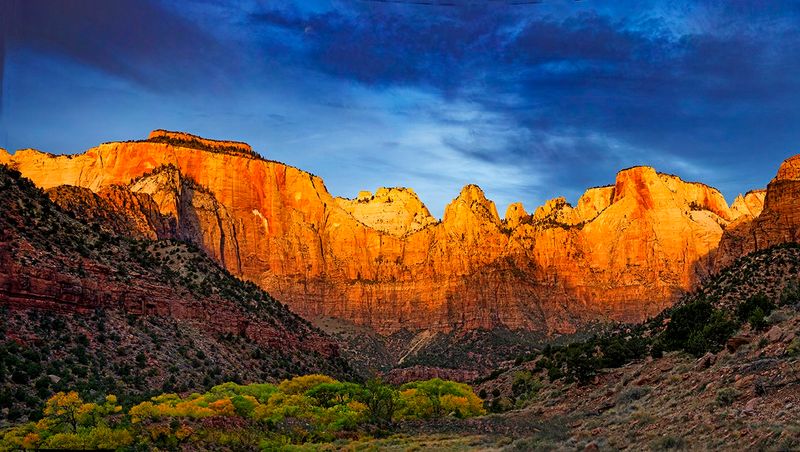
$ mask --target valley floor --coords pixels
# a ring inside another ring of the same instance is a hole
[[[319,446],[323,450],[436,450],[440,451],[483,450],[762,450],[789,451],[800,450],[800,359],[796,332],[800,331],[800,317],[792,317],[759,334],[744,334],[740,339],[747,342],[733,352],[727,349],[698,359],[684,353],[670,353],[659,359],[651,358],[603,373],[592,383],[587,385],[552,383],[543,386],[524,409],[464,420],[450,418],[401,425],[401,434],[389,438]]]

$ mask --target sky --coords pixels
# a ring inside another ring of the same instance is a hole
[[[382,186],[411,186],[437,217],[465,184],[478,183],[503,214],[508,203],[521,201],[529,212],[548,199],[563,195],[573,204],[587,187],[612,184],[617,170],[641,164],[719,188],[730,203],[738,193],[766,186],[782,161],[800,150],[800,2],[752,0],[723,1],[421,0],[190,1],[124,0],[3,0],[0,4],[0,146],[11,151],[28,147],[54,153],[79,153],[102,142],[145,138],[152,129],[180,130],[211,138],[247,141],[265,158],[281,161],[321,176],[331,194],[348,197]]]

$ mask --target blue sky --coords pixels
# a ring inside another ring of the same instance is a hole
[[[452,6],[370,1],[199,1],[93,0],[70,2],[8,0],[0,3],[2,94],[0,101],[0,146],[12,150],[29,147],[57,153],[79,152],[104,141],[142,138],[154,128],[182,130],[204,136],[247,141],[266,158],[282,161],[322,176],[332,194],[352,197],[360,190],[388,186],[412,186],[436,216],[467,182],[481,185],[502,213],[509,202],[522,201],[529,211],[547,199],[561,195],[574,202],[586,187],[612,183],[617,170],[642,163],[720,188],[730,202],[737,193],[766,185],[783,159],[800,151],[800,3],[785,1],[544,1],[536,4],[498,0],[448,1]]]

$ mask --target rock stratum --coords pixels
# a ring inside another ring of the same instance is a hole
[[[69,202],[56,207],[48,197],[16,172],[0,165],[0,276],[0,305],[6,314],[39,310],[62,316],[79,314],[87,318],[129,315],[144,322],[154,319],[170,319],[174,328],[185,327],[194,330],[193,341],[210,349],[225,349],[224,338],[238,338],[265,348],[269,352],[263,357],[278,360],[295,357],[296,364],[283,363],[266,370],[276,375],[289,375],[300,368],[312,371],[331,370],[347,373],[349,368],[339,357],[339,349],[333,340],[252,284],[236,279],[195,246],[174,240],[136,240],[108,231],[115,230],[127,233],[142,229],[147,224],[142,217],[122,215],[118,210],[106,210],[102,217],[95,215],[101,207],[123,201],[119,208],[138,208],[156,218],[151,198],[114,188],[95,194],[85,188],[61,187],[47,194]],[[36,334],[15,330],[6,334],[24,344],[35,340]],[[243,362],[251,359],[243,353],[229,360]],[[88,329],[90,338],[101,332]]]
[[[405,329],[445,331],[502,327],[552,333],[571,332],[584,323],[596,320],[640,321],[659,312],[724,261],[783,240],[797,240],[800,211],[792,207],[800,195],[799,158],[788,159],[765,192],[750,192],[729,206],[718,190],[646,167],[620,170],[613,185],[588,189],[573,207],[562,198],[552,199],[529,215],[521,204],[512,204],[501,219],[493,202],[475,185],[467,185],[446,208],[441,221],[435,220],[411,189],[393,188],[361,193],[354,200],[331,196],[320,177],[290,166],[261,158],[240,143],[212,141],[180,133],[156,131],[145,141],[106,143],[78,155],[57,156],[33,150],[21,150],[12,155],[0,151],[0,163],[9,164],[43,188],[61,205],[84,205],[87,216],[109,218],[108,227],[117,232],[152,238],[177,238],[195,243],[233,274],[254,282],[307,318],[337,317],[389,334]]]

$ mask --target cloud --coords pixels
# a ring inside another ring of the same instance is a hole
[[[295,52],[285,54],[288,63],[299,64],[338,77],[377,87],[410,86],[435,89],[446,97],[480,102],[487,107],[517,113],[518,121],[533,129],[568,126],[627,132],[635,128],[639,133],[688,131],[699,123],[728,119],[733,109],[755,111],[755,106],[783,101],[786,91],[798,88],[798,79],[793,75],[800,66],[798,29],[787,25],[800,18],[795,8],[778,13],[772,8],[760,15],[742,16],[743,8],[678,9],[684,20],[697,22],[699,14],[713,15],[716,25],[699,33],[689,26],[676,27],[668,17],[655,17],[639,12],[626,18],[584,9],[562,17],[539,13],[533,8],[516,10],[485,7],[431,9],[406,5],[388,5],[370,8],[342,8],[316,13],[303,13],[291,8],[272,9],[249,16],[264,41],[276,38],[275,29],[294,37]]]
[[[515,200],[538,202],[563,194],[573,201],[585,187],[611,183],[617,169],[641,163],[720,187],[730,199],[737,192],[766,184],[779,162],[798,148],[800,111],[800,3],[749,0],[576,2],[555,1],[513,7],[506,2],[471,2],[455,7],[330,0],[225,3],[208,0],[176,4],[134,0],[63,2],[10,0],[0,4],[0,16],[12,24],[3,33],[7,48],[63,58],[132,83],[131,93],[116,94],[136,106],[154,92],[145,120],[105,102],[76,102],[88,109],[103,107],[92,115],[101,127],[113,120],[144,124],[156,117],[203,134],[249,140],[275,157],[323,175],[335,194],[352,194],[359,189],[388,184],[410,185],[439,212],[465,182],[478,182],[499,204]],[[36,96],[15,95],[29,119],[50,114],[44,98],[59,97],[61,108],[70,108],[74,81],[19,83],[20,79],[38,80],[31,68],[15,66],[16,86],[59,85],[58,93]],[[29,124],[26,136],[47,135]],[[93,75],[93,83],[108,83]]]
[[[225,48],[192,22],[148,0],[84,0],[76,2],[37,0],[6,0],[0,4],[0,16],[5,17],[3,35],[8,50],[28,50],[67,58],[152,89],[164,90],[181,89],[198,81],[200,74],[216,76],[216,81],[221,81],[220,66],[229,66],[233,60],[226,57]],[[208,84],[208,78],[202,77],[202,82]]]

